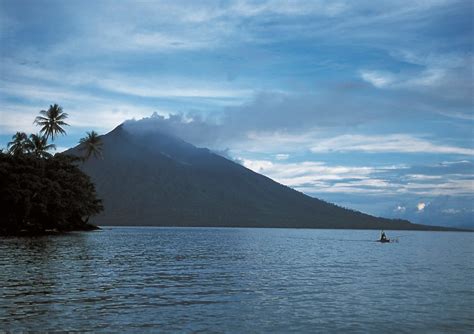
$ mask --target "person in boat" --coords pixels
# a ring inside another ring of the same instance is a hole
[[[380,241],[386,241],[388,240],[384,231],[382,230],[381,232]]]

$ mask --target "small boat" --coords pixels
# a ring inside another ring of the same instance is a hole
[[[383,243],[389,243],[391,242],[390,239],[387,238],[385,232],[382,230],[381,232],[380,239],[376,241]]]

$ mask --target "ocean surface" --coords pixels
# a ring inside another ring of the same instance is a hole
[[[398,237],[399,243],[381,244],[375,241],[379,236],[379,231],[284,229],[184,228],[106,228],[101,231],[33,238],[0,238],[0,331],[49,331],[134,332],[215,332],[258,333],[270,332],[373,333],[387,332],[412,333],[472,333],[474,329],[474,233],[388,231],[388,237]]]

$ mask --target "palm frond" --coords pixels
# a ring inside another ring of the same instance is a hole
[[[47,138],[38,134],[31,134],[27,142],[26,146],[29,151],[33,154],[40,158],[47,158],[53,156],[47,151],[52,149],[56,149],[56,146],[53,144],[48,144],[47,142]]]
[[[63,112],[62,108],[58,104],[50,105],[49,110],[41,110],[40,114],[45,116],[37,116],[34,123],[42,127],[40,131],[46,139],[51,138],[52,141],[59,134],[66,134],[66,131],[61,127],[69,125],[64,121],[68,116],[68,114]]]
[[[43,123],[43,124],[49,121],[49,119],[45,117],[41,116],[37,116],[35,119],[34,123],[39,124]]]
[[[67,113],[63,113],[59,115],[55,118],[58,120],[62,120],[68,118],[68,114]]]
[[[90,158],[91,154],[92,155],[96,158],[102,157],[102,147],[103,143],[98,135],[95,131],[90,131],[92,132],[87,132],[87,136],[83,138],[80,139],[79,142],[81,145],[80,150],[82,151],[86,151],[85,154],[84,161]]]

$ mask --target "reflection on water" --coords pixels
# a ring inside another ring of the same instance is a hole
[[[472,332],[474,328],[474,233],[400,232],[400,243],[384,245],[371,241],[379,236],[377,231],[348,231],[269,229],[108,228],[102,231],[35,238],[0,238],[0,331],[43,330],[117,331],[146,332],[166,331],[245,332],[312,332],[317,331],[388,332]]]

